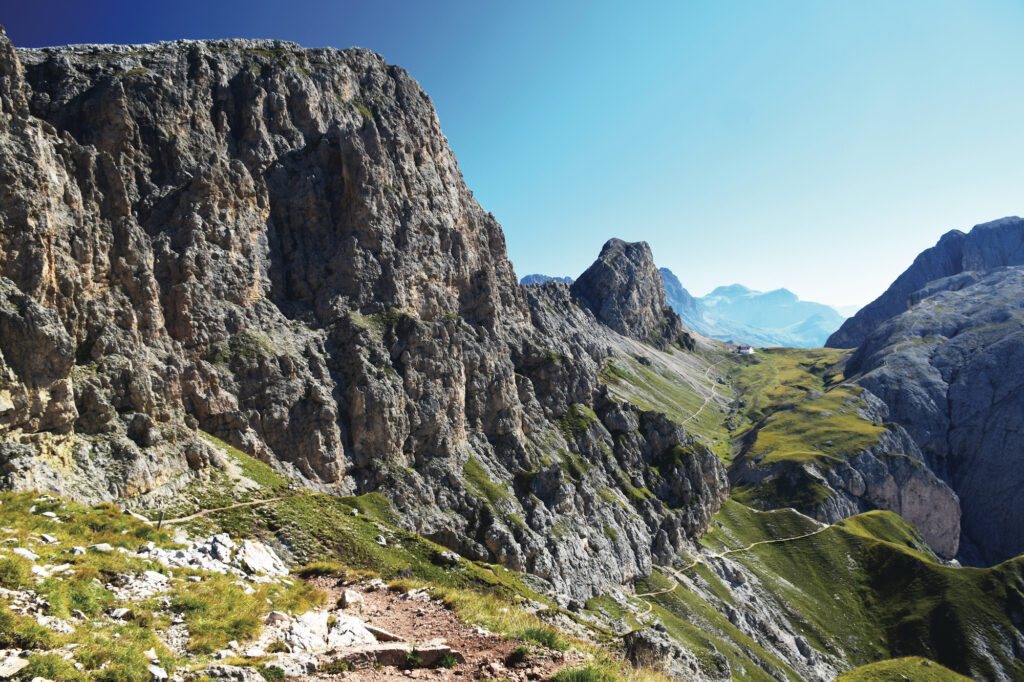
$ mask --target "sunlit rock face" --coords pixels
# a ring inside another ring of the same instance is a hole
[[[0,396],[0,473],[7,488],[45,488],[91,501],[168,494],[224,464],[199,429],[286,470],[311,487],[340,493],[383,492],[396,503],[407,526],[467,554],[533,572],[574,598],[647,574],[653,561],[671,561],[684,543],[703,532],[728,489],[721,463],[703,449],[651,480],[645,465],[663,449],[693,440],[683,429],[637,412],[637,431],[614,441],[625,409],[609,399],[598,379],[602,361],[619,336],[564,290],[526,292],[516,281],[500,227],[467,189],[429,98],[405,71],[364,50],[305,49],[277,41],[223,41],[15,50],[4,36],[0,41],[0,270],[2,285]],[[678,340],[679,320],[664,308],[664,290],[642,288],[646,316],[624,329],[665,346]],[[651,495],[630,502],[620,490],[638,483]],[[637,283],[622,280],[607,295],[631,297]],[[569,411],[583,415],[580,430],[560,427]],[[645,278],[657,274],[647,252],[636,264]]]

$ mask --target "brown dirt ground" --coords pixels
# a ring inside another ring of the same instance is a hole
[[[582,661],[584,656],[573,650],[564,654],[530,646],[535,652],[525,662],[513,663],[508,659],[512,651],[523,642],[483,631],[463,623],[442,603],[423,594],[412,595],[386,590],[371,590],[361,585],[346,585],[334,578],[312,578],[311,583],[328,594],[329,603],[335,603],[344,589],[353,589],[363,596],[365,603],[362,607],[345,611],[408,642],[424,643],[430,640],[440,639],[466,659],[451,669],[440,668],[405,670],[392,667],[368,668],[335,674],[318,674],[295,679],[305,682],[336,680],[364,680],[373,681],[418,679],[431,680],[461,680],[506,679],[512,682],[546,680],[558,670]]]

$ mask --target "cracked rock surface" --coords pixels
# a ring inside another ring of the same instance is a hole
[[[466,555],[533,573],[575,599],[644,574],[704,531],[729,486],[719,461],[703,448],[654,479],[645,464],[691,437],[684,430],[614,404],[598,380],[603,361],[625,333],[673,353],[682,328],[670,310],[647,247],[615,241],[622,259],[603,252],[593,282],[606,287],[603,303],[584,287],[541,287],[529,294],[517,283],[500,227],[468,190],[427,95],[406,72],[367,50],[304,49],[279,41],[193,41],[15,50],[4,35],[0,41],[0,299],[0,424],[8,435],[0,446],[0,480],[6,488],[48,490],[87,501],[167,498],[225,463],[199,429],[275,466],[312,488],[344,495],[380,491],[394,501],[408,527]],[[640,304],[636,320],[626,307]]]

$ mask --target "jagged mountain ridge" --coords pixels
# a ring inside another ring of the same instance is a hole
[[[882,323],[902,313],[912,306],[911,297],[930,282],[968,271],[985,271],[999,267],[1024,264],[1024,220],[1017,217],[1007,217],[975,226],[967,233],[953,229],[943,235],[935,246],[920,253],[909,268],[900,275],[884,293],[846,321],[828,340],[826,346],[836,348],[855,348],[861,345],[870,333]]]
[[[575,281],[570,277],[556,277],[540,274],[530,274],[520,278],[520,285],[537,285],[542,284],[548,281],[553,281],[565,283],[570,285]]]
[[[142,500],[155,505],[223,464],[197,428],[288,470],[310,487],[340,493],[382,491],[395,502],[406,526],[465,554],[531,572],[565,595],[582,598],[646,574],[703,531],[728,491],[724,470],[715,456],[669,418],[612,401],[598,379],[603,360],[618,347],[655,353],[605,326],[565,288],[525,292],[515,280],[499,225],[471,198],[429,99],[407,73],[366,50],[303,49],[280,41],[217,41],[16,50],[0,37],[0,141],[5,159],[0,197],[0,272],[4,276],[3,401],[0,468],[6,488],[50,490],[85,500]],[[628,331],[641,338],[680,325],[653,291],[661,285],[646,246],[626,245],[624,289],[601,295],[646,302]],[[687,453],[652,469],[649,464],[677,446]],[[659,346],[669,350],[674,340],[662,334]],[[602,296],[587,302],[602,311]]]

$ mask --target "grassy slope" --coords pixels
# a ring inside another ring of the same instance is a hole
[[[982,680],[994,677],[991,656],[1012,676],[1024,678],[1024,663],[1000,644],[1024,616],[1024,557],[989,569],[953,568],[937,562],[913,527],[890,512],[872,512],[853,517],[807,538],[749,546],[754,543],[789,538],[824,528],[789,508],[762,513],[730,500],[718,515],[703,544],[715,552],[734,550],[728,557],[744,567],[744,573],[760,585],[757,604],[734,600],[730,588],[713,571],[701,564],[684,571],[689,585],[647,598],[654,606],[652,614],[663,621],[671,634],[699,657],[707,673],[717,670],[716,661],[724,656],[735,675],[756,680],[777,678],[800,679],[794,670],[733,625],[723,614],[730,610],[776,608],[814,648],[836,654],[849,665],[862,665],[896,656],[923,656]],[[657,592],[673,586],[672,572],[657,572],[638,585],[638,592]]]
[[[883,426],[867,421],[856,413],[856,408],[864,406],[859,399],[861,388],[842,383],[842,374],[837,367],[849,351],[829,349],[779,349],[761,350],[757,355],[744,357],[735,370],[734,382],[746,402],[745,417],[753,426],[751,443],[744,455],[767,464],[783,461],[835,461],[871,446],[885,430]]]
[[[730,360],[728,354],[709,354],[706,359],[707,365],[699,371],[691,370],[685,373],[678,371],[657,351],[651,349],[647,352],[655,359],[650,366],[642,364],[635,356],[618,356],[608,362],[600,378],[616,398],[632,403],[642,409],[664,413],[678,423],[685,423],[686,430],[695,435],[716,452],[723,461],[728,461],[732,455],[728,432],[724,428],[724,416],[716,404],[712,403],[701,409],[707,392],[714,390],[717,395],[732,399],[733,392],[731,387],[717,383],[714,377],[722,373]],[[719,366],[723,371],[713,371],[707,377],[706,367],[725,359]]]
[[[52,650],[74,642],[80,645],[73,654],[85,669],[79,672],[60,656],[37,652],[21,675],[25,680],[37,676],[60,680],[151,680],[144,651],[154,648],[162,667],[169,671],[186,664],[163,645],[153,632],[170,626],[170,619],[156,598],[138,602],[122,602],[105,586],[120,575],[154,571],[170,576],[170,611],[181,613],[192,635],[188,644],[190,651],[201,656],[222,648],[232,639],[243,641],[255,635],[266,612],[275,608],[300,612],[319,602],[321,596],[302,582],[261,584],[249,595],[228,576],[183,569],[169,569],[148,560],[113,552],[88,551],[80,555],[73,554],[72,547],[87,547],[100,543],[133,550],[148,542],[164,548],[176,547],[169,534],[122,513],[115,505],[82,506],[59,499],[27,493],[0,493],[0,524],[5,548],[25,547],[39,556],[35,563],[6,551],[0,553],[0,587],[18,590],[31,589],[46,600],[45,615],[67,619],[75,609],[83,613],[87,619],[75,622],[74,634],[59,634],[37,626],[34,619],[17,616],[0,599],[0,649],[9,647]],[[31,574],[32,566],[69,565],[68,572],[41,580]],[[130,608],[130,614],[122,624],[106,618],[105,613],[117,607]],[[57,540],[47,544],[34,540],[44,533]],[[56,520],[42,516],[45,511],[57,514]],[[185,581],[190,575],[202,578],[200,582]]]
[[[811,537],[777,544],[764,544],[729,555],[766,587],[770,598],[789,614],[789,619],[816,649],[844,652],[850,663],[857,665],[895,656],[922,655],[965,673],[991,678],[991,663],[978,643],[986,643],[1007,671],[1024,677],[1024,663],[997,645],[1024,615],[1024,556],[989,569],[954,568],[938,563],[914,528],[893,513],[875,511],[846,519]],[[759,539],[785,538],[806,533],[812,522],[791,510],[757,512],[731,500],[721,511],[703,543],[717,551],[744,547]]]
[[[802,465],[809,463],[829,467],[875,444],[886,428],[861,417],[857,410],[864,407],[859,387],[843,383],[842,366],[849,350],[772,348],[759,351],[756,355],[739,357],[733,364],[732,380],[744,404],[737,416],[739,456],[759,466],[776,466],[779,473],[756,486],[737,486],[736,497],[748,504],[767,508],[790,506],[808,509],[827,499],[832,492],[803,470]]]
[[[836,682],[966,682],[970,679],[927,659],[919,657],[906,657],[878,662],[852,670],[838,677]]]
[[[893,513],[875,512],[859,515],[807,538],[746,548],[752,543],[807,534],[821,526],[786,506],[818,503],[830,492],[812,479],[793,478],[792,485],[768,484],[733,491],[735,498],[724,506],[702,544],[713,551],[744,549],[729,556],[766,587],[765,595],[816,649],[837,652],[848,664],[859,665],[896,656],[921,655],[982,678],[992,676],[991,654],[1012,674],[1024,677],[1024,664],[998,646],[1013,631],[1011,623],[1024,621],[1020,576],[1024,558],[988,569],[952,568],[938,563],[916,531]],[[740,455],[762,463],[798,468],[809,461],[825,467],[874,444],[885,427],[858,416],[859,388],[843,384],[842,365],[849,351],[826,349],[766,349],[751,357],[728,356],[719,369],[730,374],[736,394],[745,404],[729,417]],[[695,589],[679,588],[647,599],[671,633],[699,656],[709,673],[717,670],[716,659],[724,654],[734,672],[754,679],[769,679],[769,673],[795,678],[794,672],[721,616],[728,608],[753,608],[733,602],[729,588],[706,566],[698,565],[686,572]],[[684,421],[702,401],[690,382],[658,366],[648,367],[632,358],[615,358],[603,376],[615,396]],[[714,409],[687,425],[708,442],[718,440],[720,456],[729,461],[721,446],[728,441],[722,415]],[[638,585],[638,592],[656,592],[672,585],[670,574],[656,573]],[[594,600],[587,606],[612,618],[625,616],[611,600]],[[780,508],[766,512],[755,511],[749,505]]]

